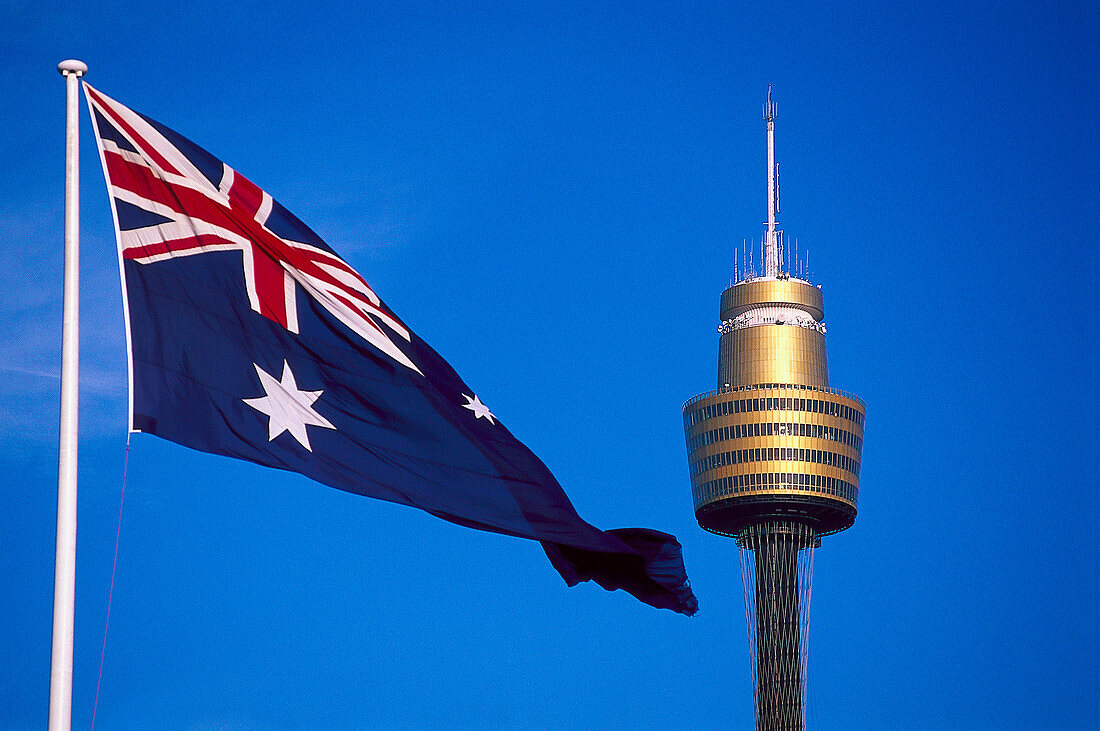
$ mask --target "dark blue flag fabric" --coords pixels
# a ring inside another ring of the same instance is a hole
[[[191,141],[85,85],[115,218],[129,335],[131,428],[196,449],[296,472],[335,488],[418,508],[464,526],[537,540],[569,586],[590,579],[610,590],[624,589],[649,605],[693,615],[698,605],[688,585],[679,543],[671,535],[647,529],[598,530],[580,518],[554,477],[533,453],[517,440],[453,369],[384,305],[367,283],[313,232],[266,193]]]

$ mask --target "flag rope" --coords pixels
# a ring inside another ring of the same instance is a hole
[[[104,663],[108,630],[116,571],[121,528],[121,524],[127,475],[131,433],[127,432],[120,500],[116,530],[116,537],[109,590],[107,607],[99,667],[90,729],[94,729]]]

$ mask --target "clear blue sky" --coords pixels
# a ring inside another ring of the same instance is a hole
[[[747,727],[753,714],[741,589],[734,543],[700,531],[693,518],[679,406],[716,383],[718,296],[732,275],[733,246],[761,233],[766,201],[762,102],[769,82],[777,89],[784,228],[806,250],[825,294],[832,384],[861,394],[869,405],[859,518],[851,530],[825,540],[817,555],[812,613],[809,713],[811,728],[1094,728],[1098,722],[1098,314],[1098,16],[1095,3],[760,4],[577,6],[319,3],[8,3],[0,10],[4,120],[0,324],[0,473],[0,728],[42,728],[48,697],[60,356],[64,86],[54,67],[64,57],[86,60],[95,87],[187,135],[268,190],[354,264],[400,317],[438,350],[554,472],[584,517],[601,528],[648,526],[678,535],[702,611],[688,619],[589,584],[567,589],[535,543],[459,528],[414,511],[138,435],[132,441],[114,598],[97,723],[99,728],[592,727]],[[74,726],[89,725],[105,618],[125,446],[126,374],[121,302],[107,196],[82,107],[83,369]]]

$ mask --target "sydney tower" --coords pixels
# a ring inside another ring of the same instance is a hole
[[[736,268],[739,280],[722,293],[717,389],[694,397],[684,404],[683,414],[695,513],[702,528],[737,540],[748,616],[757,729],[804,729],[809,606],[814,551],[822,537],[851,527],[856,517],[865,411],[864,402],[854,395],[830,387],[827,367],[823,300],[820,288],[811,283],[777,229],[778,195],[774,145],[775,106],[770,89],[764,112],[767,135],[768,177],[768,217],[760,261]]]

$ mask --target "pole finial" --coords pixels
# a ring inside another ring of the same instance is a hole
[[[59,63],[57,68],[59,73],[64,76],[68,76],[70,74],[74,74],[79,77],[88,71],[88,65],[81,61],[76,59],[66,59]]]

